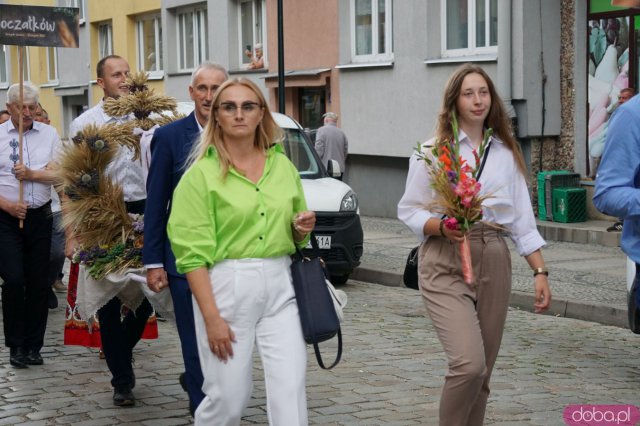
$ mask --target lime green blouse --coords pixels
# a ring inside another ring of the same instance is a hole
[[[263,174],[256,185],[231,167],[225,181],[221,176],[221,170],[215,148],[210,147],[205,156],[186,171],[175,189],[167,231],[176,260],[177,271],[186,273],[202,267],[208,268],[225,259],[268,258],[291,254],[295,252],[292,227],[292,221],[296,213],[307,210],[306,203],[298,171],[285,155],[281,144],[275,144],[268,151]],[[297,245],[303,247],[308,243],[309,235]]]

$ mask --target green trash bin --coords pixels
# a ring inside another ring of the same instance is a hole
[[[563,170],[557,170],[555,171],[542,171],[537,174],[538,212],[538,220],[552,220],[552,211],[550,203],[551,199],[547,202],[547,193],[551,193],[546,189],[549,183],[548,177],[554,175],[567,174],[571,172]],[[572,186],[570,185],[561,185],[564,186]]]
[[[582,188],[555,188],[553,191],[553,199],[552,203],[553,207],[553,220],[557,222],[567,223],[580,222],[586,221],[586,189]]]

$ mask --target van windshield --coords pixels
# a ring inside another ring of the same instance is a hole
[[[297,129],[283,129],[285,134],[285,138],[283,142],[283,146],[288,157],[299,171],[301,178],[306,179],[316,179],[325,177],[323,172],[320,168],[317,160],[311,147],[307,142],[301,131]]]

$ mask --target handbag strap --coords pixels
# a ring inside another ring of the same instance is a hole
[[[478,182],[480,178],[486,162],[490,149],[492,145],[490,141],[489,142],[483,154],[483,157],[481,163],[476,179]]]
[[[342,352],[342,338],[341,329],[338,329],[338,350],[335,361],[328,367],[326,367],[322,359],[318,343],[313,343],[316,359],[319,365],[322,369],[329,370],[336,366],[339,362],[341,358]]]
[[[313,256],[315,258],[319,258],[321,257],[319,248],[315,234],[312,230],[310,233],[310,242],[312,250]],[[296,254],[302,259],[304,258],[304,254],[303,254],[301,249],[296,245]]]

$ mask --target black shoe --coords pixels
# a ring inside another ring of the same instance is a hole
[[[38,350],[32,349],[31,349],[27,352],[26,359],[26,363],[29,365],[42,365],[43,363],[43,359],[40,354]]]
[[[47,301],[49,310],[50,309],[56,309],[58,306],[58,300],[56,295],[51,287],[49,287],[48,295],[48,299]]]
[[[25,350],[21,347],[10,347],[10,364],[15,367],[20,369],[27,368],[28,366],[27,358]]]
[[[126,407],[135,405],[135,398],[129,386],[123,387],[118,387],[114,389],[113,402],[115,406]]]

